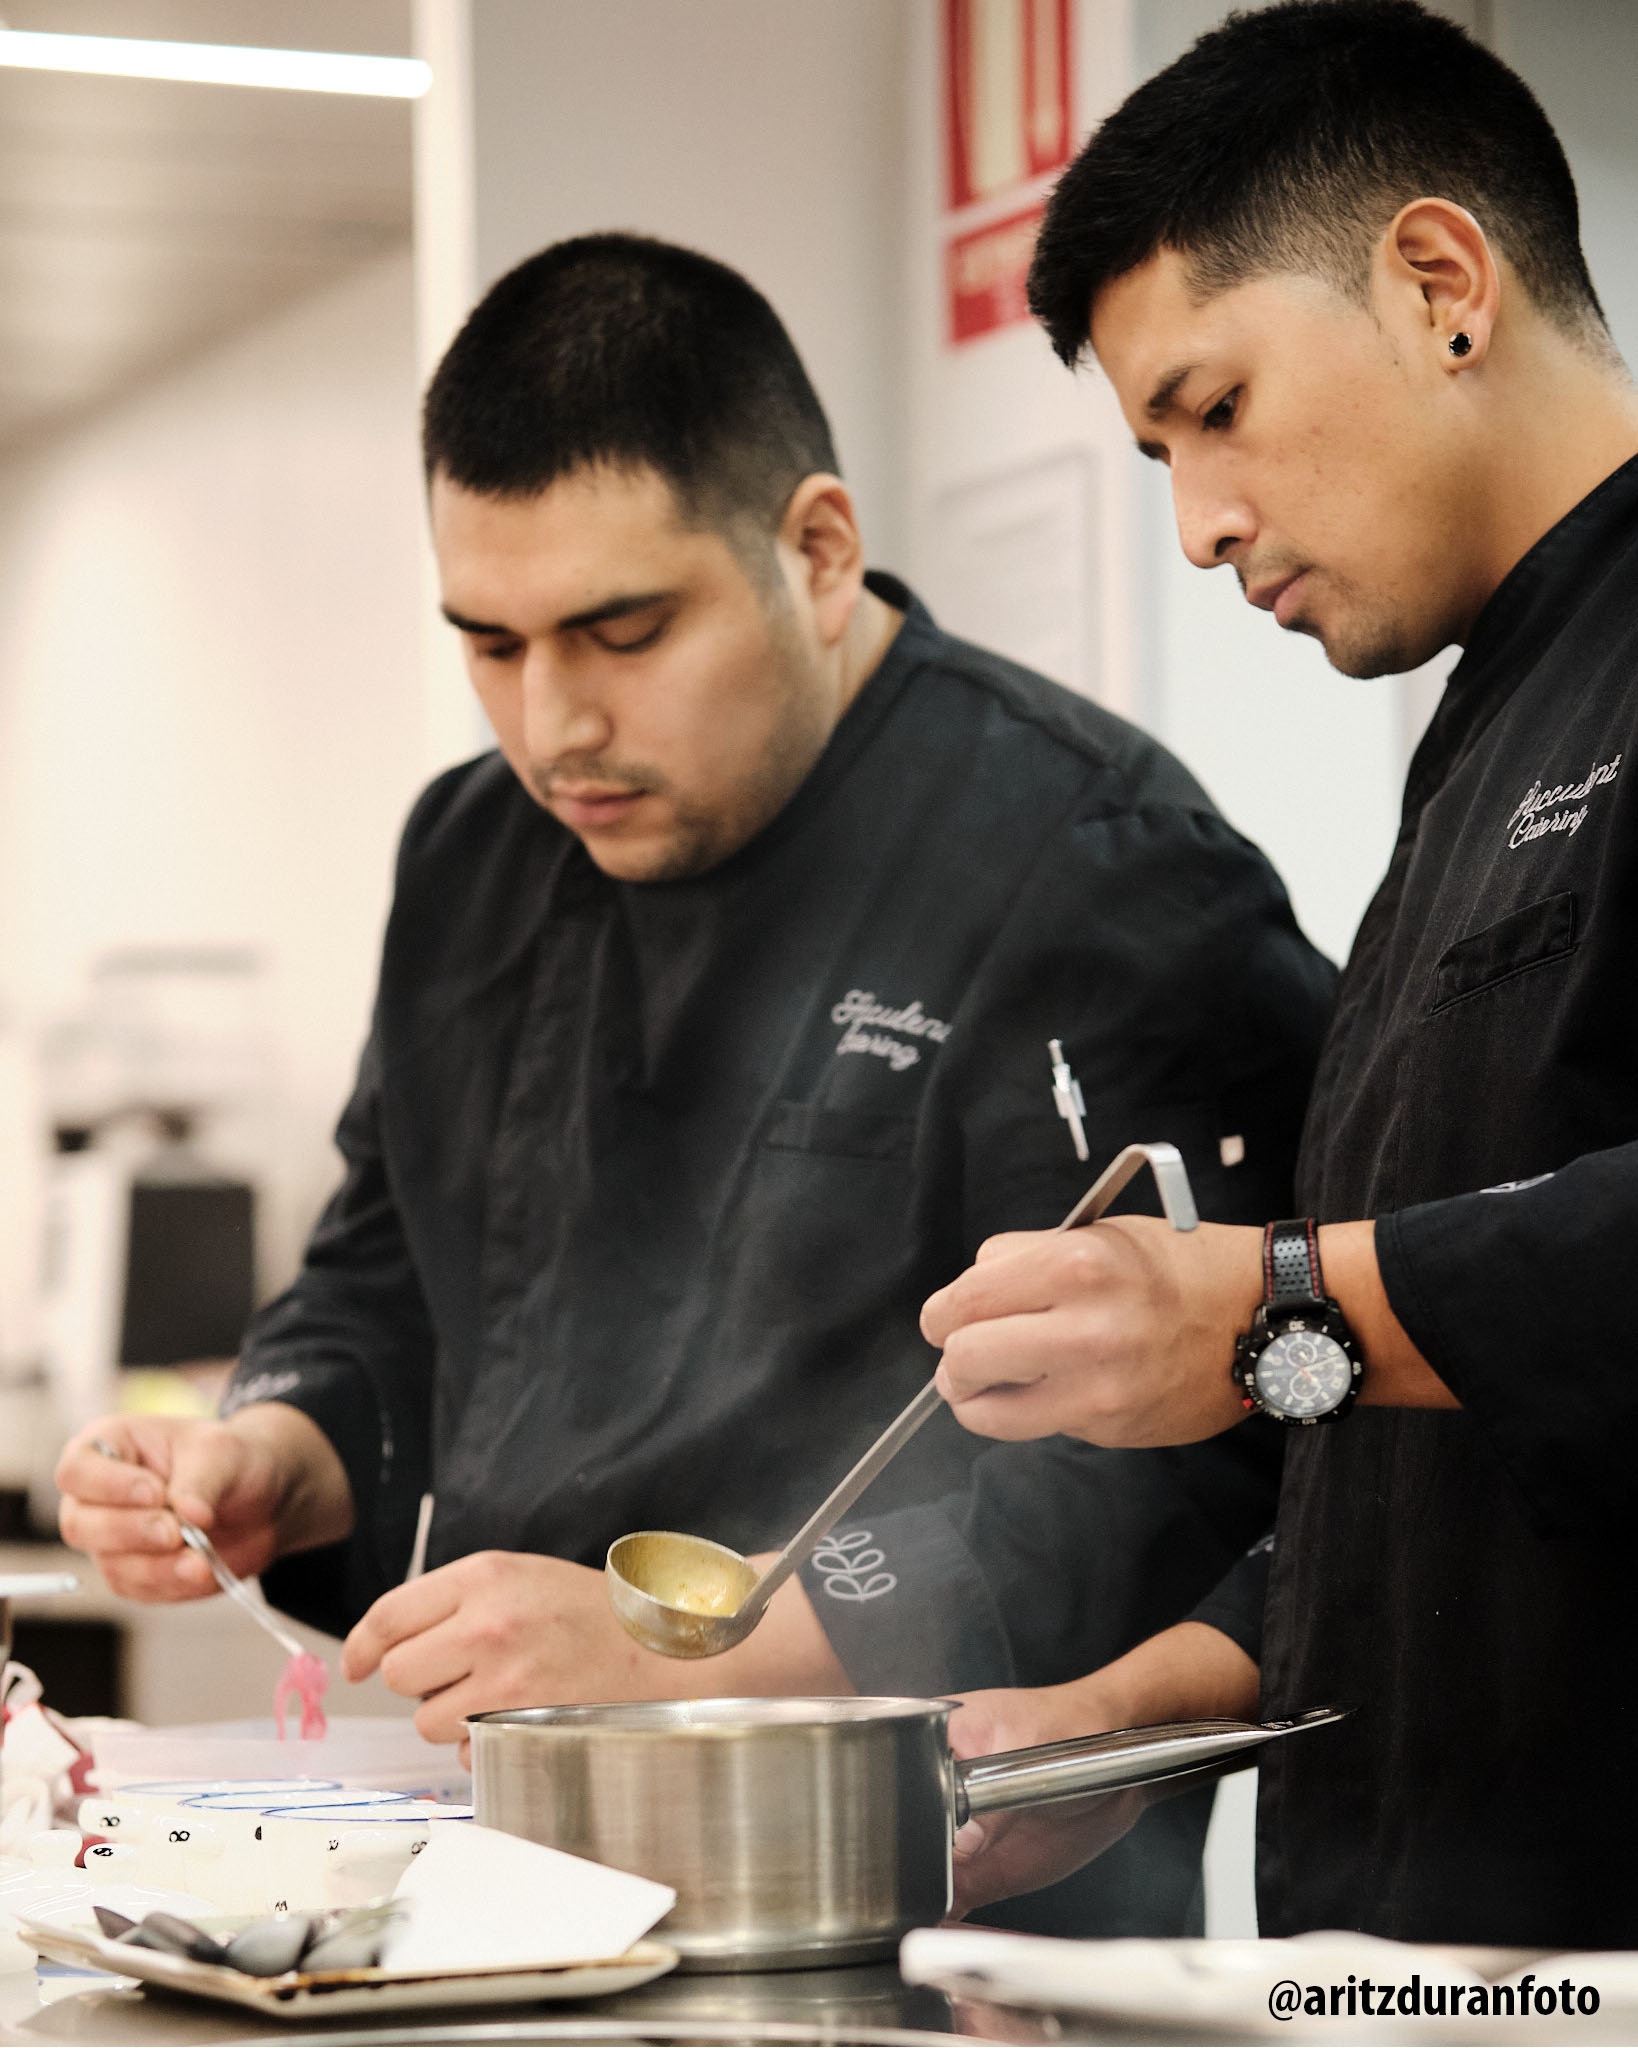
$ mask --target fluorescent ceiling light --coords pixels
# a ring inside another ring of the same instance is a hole
[[[431,68],[419,59],[53,33],[0,30],[0,65],[41,70],[409,99],[421,97],[431,84]]]

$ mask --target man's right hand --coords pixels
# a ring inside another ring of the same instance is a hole
[[[248,1407],[226,1422],[189,1418],[113,1416],[99,1420],[70,1441],[59,1460],[60,1526],[65,1541],[92,1556],[113,1592],[148,1603],[199,1598],[216,1590],[208,1565],[180,1542],[179,1515],[206,1529],[232,1570],[253,1576],[284,1552],[340,1539],[351,1526],[351,1491],[334,1448],[314,1423],[298,1410],[272,1403]]]

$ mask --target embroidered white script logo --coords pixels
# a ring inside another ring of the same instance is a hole
[[[263,1372],[230,1391],[220,1404],[219,1412],[224,1418],[248,1405],[280,1399],[301,1385],[299,1372],[287,1370]]]
[[[895,1573],[883,1569],[885,1553],[873,1545],[869,1530],[856,1530],[824,1540],[811,1554],[811,1563],[823,1578],[826,1592],[833,1599],[859,1603],[878,1598],[892,1591],[898,1583]]]
[[[948,1038],[951,1025],[924,1012],[919,999],[897,1010],[879,1001],[874,991],[852,990],[830,1010],[832,1022],[845,1027],[836,1047],[836,1055],[863,1053],[886,1059],[896,1073],[920,1062],[920,1049],[905,1038],[924,1038],[938,1045]]]
[[[1610,760],[1595,766],[1582,782],[1545,786],[1537,779],[1509,819],[1509,848],[1514,850],[1551,834],[1564,833],[1573,837],[1589,813],[1588,799],[1594,790],[1617,780],[1623,757],[1619,753]]]

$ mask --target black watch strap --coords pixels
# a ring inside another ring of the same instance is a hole
[[[1264,1236],[1264,1302],[1269,1310],[1326,1299],[1313,1218],[1284,1220],[1267,1224]]]

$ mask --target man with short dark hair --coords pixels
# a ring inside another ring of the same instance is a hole
[[[964,1422],[1000,1438],[1064,1430],[1105,1446],[1197,1442],[1259,1411],[1289,1426],[1278,1532],[1190,1622],[1190,1695],[1241,1708],[1281,1712],[1338,1700],[1358,1709],[1347,1723],[1278,1747],[1263,1765],[1259,1879],[1263,1932],[1349,1926],[1388,1936],[1555,1947],[1632,1945],[1638,1761],[1625,1735],[1638,1682],[1631,1491],[1638,1448],[1630,1252],[1638,1221],[1638,979],[1632,968],[1638,816],[1630,795],[1638,687],[1638,394],[1611,341],[1580,250],[1575,187],[1551,127],[1524,83],[1453,25],[1404,0],[1304,0],[1233,18],[1139,90],[1095,134],[1049,204],[1031,295],[1066,363],[1091,343],[1143,451],[1169,466],[1181,540],[1194,563],[1231,566],[1248,598],[1359,677],[1409,669],[1454,641],[1465,650],[1411,767],[1399,841],[1347,967],[1302,1144],[1298,1218],[1260,1230],[1208,1227],[1186,1242],[1127,1218],[1063,1242],[1005,1238],[928,1307],[923,1329],[946,1349],[940,1379]],[[970,1895],[1036,1881],[1074,1856],[1073,1831],[1012,1828],[974,1848]],[[1175,1629],[1131,1653],[1159,1708],[1180,1653]],[[1027,1699],[994,1702],[997,1720],[1027,1720]]]
[[[453,1741],[465,1713],[508,1705],[696,1693],[902,1691],[1068,1676],[1188,1612],[1271,1513],[1277,1440],[1128,1455],[1060,1445],[986,1456],[939,1414],[740,1647],[685,1664],[637,1648],[609,1613],[599,1566],[612,1539],[640,1527],[681,1528],[754,1552],[779,1544],[931,1372],[918,1303],[1003,1222],[1053,1222],[1121,1145],[1162,1136],[1182,1145],[1205,1213],[1249,1217],[1283,1197],[1332,977],[1298,934],[1276,877],[1162,750],[1092,704],[945,635],[893,578],[865,575],[858,531],[819,404],[772,308],[738,275],[694,253],[624,235],[553,247],[496,284],[453,344],[427,395],[424,448],[443,598],[501,750],[438,778],[406,827],[371,1039],[339,1135],[348,1170],[294,1285],[253,1326],[221,1424],[104,1423],[64,1455],[65,1525],[123,1592],[168,1599],[205,1591],[163,1501],[207,1524],[238,1570],[263,1570],[276,1599],[349,1637],[344,1666],[419,1699],[422,1732]],[[1207,1798],[1179,1803],[1058,1910],[1069,1927],[1161,1932],[1195,1925]],[[1047,1042],[1060,1038],[1084,1092],[1088,1165],[1055,1110]],[[401,1586],[423,1491],[435,1494],[426,1576]]]

